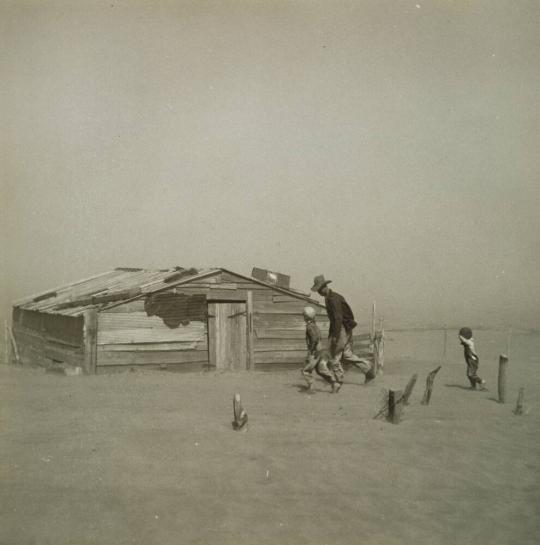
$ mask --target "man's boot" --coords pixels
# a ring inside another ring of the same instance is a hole
[[[375,379],[375,374],[373,370],[371,370],[367,372],[365,376],[365,383],[363,384],[367,384],[369,383]]]

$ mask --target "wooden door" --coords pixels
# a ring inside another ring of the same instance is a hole
[[[248,355],[247,344],[247,310],[245,302],[210,302],[208,306],[208,344],[210,365],[214,365],[216,369],[242,370],[247,368]]]

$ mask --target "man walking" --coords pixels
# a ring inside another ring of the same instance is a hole
[[[371,363],[355,355],[352,350],[352,332],[357,324],[354,319],[353,312],[343,296],[331,290],[327,285],[332,282],[325,279],[323,275],[314,277],[314,284],[310,290],[318,293],[325,298],[325,304],[330,323],[329,336],[330,365],[337,382],[335,391],[339,391],[343,381],[344,373],[342,365],[342,361],[352,364],[365,374],[365,383],[369,382],[375,378]]]

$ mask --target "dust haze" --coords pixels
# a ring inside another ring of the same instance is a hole
[[[362,323],[367,323],[373,299],[389,326],[468,323],[472,325],[540,327],[540,267],[539,8],[538,2],[405,2],[126,2],[111,0],[104,2],[2,2],[0,6],[1,152],[2,309],[6,318],[12,300],[121,266],[156,268],[222,266],[247,275],[255,265],[292,275],[291,286],[308,291],[314,275],[323,274],[350,300]]]

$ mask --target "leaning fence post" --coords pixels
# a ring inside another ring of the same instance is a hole
[[[503,404],[505,403],[506,395],[506,369],[508,361],[508,356],[501,354],[499,358],[498,386],[498,397],[499,397],[498,401]]]
[[[524,406],[524,387],[520,387],[516,404],[516,407],[514,413],[517,415],[522,415],[524,411],[523,404]]]
[[[426,381],[426,388],[421,404],[424,405],[428,405],[430,401],[434,383],[435,377],[438,372],[441,368],[441,365],[428,374]]]
[[[409,399],[412,393],[414,387],[416,383],[418,376],[417,374],[414,374],[409,380],[405,388],[405,390],[402,398],[403,402],[403,405],[408,405],[409,403]]]

